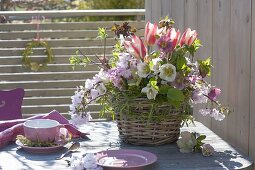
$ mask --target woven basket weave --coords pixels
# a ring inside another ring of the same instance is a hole
[[[116,119],[119,132],[119,136],[121,140],[127,143],[138,145],[149,145],[153,146],[171,143],[176,141],[179,137],[181,124],[182,120],[180,116],[187,106],[183,106],[178,109],[168,105],[160,105],[154,108],[154,112],[148,121],[148,114],[151,110],[151,103],[145,98],[137,98],[127,102],[129,108],[121,110],[118,107],[116,114]],[[162,117],[159,121],[158,117]],[[122,101],[116,101],[118,103]],[[129,114],[126,113],[129,112]]]

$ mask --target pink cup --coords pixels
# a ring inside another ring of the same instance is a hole
[[[23,125],[25,137],[33,141],[48,142],[46,141],[52,142],[55,140],[55,136],[57,135],[59,131],[60,125],[57,121],[48,119],[34,119],[32,120],[27,120]]]

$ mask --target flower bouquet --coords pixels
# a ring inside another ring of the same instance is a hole
[[[107,58],[105,54],[101,57],[96,55],[97,62],[82,53],[84,57],[71,57],[70,62],[75,65],[94,64],[102,69],[93,78],[85,80],[85,85],[78,87],[72,99],[72,105],[70,106],[72,121],[75,124],[83,123],[87,121],[91,118],[90,113],[86,111],[87,106],[92,103],[96,102],[102,105],[101,116],[106,115],[106,113],[111,113],[112,117],[116,120],[121,139],[126,142],[138,145],[157,145],[174,142],[178,139],[180,131],[180,127],[189,120],[193,120],[192,115],[192,104],[205,103],[205,108],[199,111],[203,116],[208,115],[220,121],[224,119],[225,113],[229,111],[219,103],[216,98],[222,93],[220,89],[212,86],[204,79],[211,74],[211,67],[210,58],[201,61],[194,56],[201,45],[200,41],[197,37],[197,32],[188,28],[183,34],[178,30],[173,27],[174,21],[166,17],[157,24],[148,22],[145,27],[145,31],[143,39],[135,35],[135,28],[129,26],[127,22],[120,25],[115,24],[112,28],[116,36],[116,43],[111,58]],[[107,42],[107,34],[105,28],[99,28],[98,38],[102,40],[104,44],[104,49]]]

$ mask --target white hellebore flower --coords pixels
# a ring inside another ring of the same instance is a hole
[[[170,64],[165,64],[161,66],[160,66],[159,70],[160,72],[159,76],[160,78],[169,82],[173,82],[175,80],[176,74],[176,69],[174,65]]]
[[[184,132],[181,132],[180,136],[182,137],[180,138],[179,138],[177,142],[177,146],[179,147],[181,153],[188,153],[193,152],[193,149],[197,142],[196,143],[196,139],[195,136],[191,133],[187,131],[182,131]]]
[[[146,63],[142,62],[137,65],[138,72],[138,76],[144,78],[145,78],[149,75],[150,71],[149,65]]]
[[[150,83],[149,85],[148,83],[147,86],[142,89],[141,92],[143,93],[147,93],[147,98],[150,99],[155,99],[156,96],[158,92],[155,88],[151,87]]]

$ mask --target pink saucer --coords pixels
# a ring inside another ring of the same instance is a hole
[[[26,151],[31,153],[44,154],[53,153],[61,151],[64,147],[64,145],[59,145],[51,147],[32,147],[23,145],[19,140],[16,140],[16,144],[22,148]]]
[[[131,170],[142,169],[142,168],[151,164],[152,164],[157,161],[157,156],[149,152],[141,150],[125,149],[121,149],[119,150],[110,150],[99,152],[97,153],[97,157],[98,165],[99,165],[103,167],[108,170],[113,169],[127,169]]]

